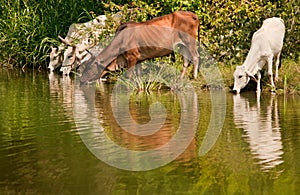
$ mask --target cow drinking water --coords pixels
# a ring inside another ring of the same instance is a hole
[[[276,66],[275,81],[279,80],[278,79],[278,70],[280,62],[280,56],[283,44],[283,41],[285,32],[285,28],[283,20],[279,18],[273,17],[274,18],[269,18],[263,21],[263,24],[259,30],[255,32],[252,38],[251,47],[249,52],[242,66],[237,66],[233,76],[234,76],[234,86],[233,91],[237,93],[246,86],[251,79],[257,82],[257,93],[261,93],[260,84],[261,76],[260,71],[267,62],[267,69],[271,84],[271,85],[274,90],[275,86],[273,79],[273,74],[272,70],[273,58],[274,56],[276,58],[275,65]],[[257,78],[254,76],[257,75]]]
[[[190,58],[194,65],[194,78],[198,77],[197,76],[199,57],[196,46],[196,38],[198,33],[199,21],[197,15],[191,12],[178,11],[173,13],[140,23],[127,23],[130,25],[121,25],[122,27],[115,36],[111,43],[98,55],[92,63],[86,66],[80,79],[81,83],[85,83],[97,80],[105,69],[116,59],[122,59],[127,66],[128,69],[132,68],[135,64],[148,59],[152,59],[158,57],[166,56],[173,53],[175,47],[179,45],[184,48],[184,65],[181,77],[183,77],[186,71]]]

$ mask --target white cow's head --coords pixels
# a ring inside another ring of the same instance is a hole
[[[68,46],[64,53],[64,57],[60,71],[63,72],[64,75],[69,75],[69,74],[74,66],[75,66],[76,60],[76,52],[75,54],[76,47],[72,46]]]
[[[62,64],[63,58],[62,51],[63,53],[63,48],[61,47],[55,48],[57,47],[51,47],[50,60],[48,67],[48,70],[49,68],[51,73],[53,71]]]
[[[245,66],[237,66],[235,71],[233,75],[234,77],[234,86],[233,91],[237,93],[240,93],[240,90],[244,88],[248,83],[250,81],[250,77],[247,72],[245,68]]]
[[[67,39],[65,39],[59,36],[60,40],[66,45],[67,45],[67,48],[64,53],[63,58],[62,66],[60,70],[65,75],[69,75],[70,72],[78,67],[82,62],[81,62],[85,57],[88,53],[87,49],[89,45],[89,40],[87,39],[83,39],[80,44],[74,45]]]
[[[106,15],[101,15],[97,16],[94,20],[96,20],[96,22],[94,22],[94,23],[104,26],[106,25],[106,21],[107,19]]]

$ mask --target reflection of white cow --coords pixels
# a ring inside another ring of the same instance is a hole
[[[60,97],[58,98],[62,100],[63,109],[64,108],[68,114],[68,116],[71,116],[72,114],[72,108],[73,100],[72,102],[73,96],[72,98],[74,86],[73,81],[69,76],[60,76],[52,72],[50,72],[48,76],[49,80],[49,84],[50,94],[51,96],[55,96]]]
[[[261,91],[260,86],[260,80],[261,78],[260,71],[267,62],[267,68],[272,88],[276,88],[273,79],[272,67],[273,61],[273,57],[276,57],[275,67],[276,65],[275,82],[278,78],[278,70],[280,63],[280,55],[283,44],[285,29],[284,23],[282,19],[273,17],[263,21],[263,24],[259,30],[255,32],[252,38],[251,47],[245,61],[242,66],[237,66],[234,75],[234,86],[233,91],[239,93],[241,89],[245,87],[248,83],[251,78],[257,82],[257,90],[258,94]],[[257,78],[254,76],[257,75]]]
[[[271,96],[270,103],[266,106],[266,110],[261,108],[259,99],[256,104],[252,106],[250,105],[249,100],[245,97],[241,97],[239,94],[234,96],[234,120],[236,127],[244,129],[247,139],[250,145],[251,151],[255,158],[259,160],[259,164],[261,164],[263,169],[266,170],[270,169],[282,163],[283,162],[282,157],[283,152],[282,149],[282,145],[280,129],[278,117],[277,100],[272,98]],[[253,100],[256,96],[252,96]]]
[[[52,48],[50,55],[50,63],[48,67],[51,71],[55,70],[58,66],[66,66],[61,71],[68,75],[71,69],[75,69],[80,62],[88,53],[85,49],[90,49],[98,43],[99,36],[103,33],[105,25],[106,17],[105,15],[101,15],[88,22],[79,24],[72,24],[69,28],[68,34],[64,39],[60,37],[63,42],[58,48]]]

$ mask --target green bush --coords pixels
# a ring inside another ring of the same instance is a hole
[[[229,62],[241,62],[245,57],[250,48],[251,38],[254,32],[259,29],[264,19],[271,17],[280,17],[285,21],[286,31],[283,52],[283,57],[288,58],[295,59],[299,58],[300,44],[299,22],[300,16],[300,6],[298,0],[286,1],[281,1],[283,0],[272,2],[259,0],[249,1],[205,0],[201,1],[159,0],[152,4],[151,1],[145,1],[154,6],[163,7],[161,13],[162,14],[166,14],[176,10],[185,10],[194,11],[199,16],[201,28],[201,41],[218,61]]]
[[[263,20],[269,17],[277,16],[282,18],[285,22],[286,28],[286,34],[283,51],[283,57],[291,59],[298,60],[300,48],[299,23],[300,14],[298,0],[269,2],[263,0],[245,1],[208,0],[198,1],[166,0],[159,0],[154,2],[149,0],[137,1],[103,1],[101,2],[93,0],[80,1],[70,0],[46,0],[42,1],[28,0],[2,0],[0,3],[0,11],[1,15],[0,20],[0,65],[11,65],[20,67],[26,65],[32,67],[40,66],[46,69],[48,62],[48,57],[50,50],[50,45],[59,45],[57,35],[66,35],[69,27],[72,23],[85,22],[101,14],[121,11],[126,14],[126,9],[135,8],[136,12],[135,17],[128,15],[121,20],[124,22],[130,20],[142,21],[173,12],[177,10],[187,10],[195,12],[199,16],[201,28],[200,36],[201,42],[213,56],[217,60],[226,64],[241,63],[249,50],[252,35],[261,25]],[[110,34],[119,24],[111,23]]]

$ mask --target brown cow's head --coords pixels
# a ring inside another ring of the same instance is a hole
[[[87,61],[82,64],[85,67],[82,73],[82,75],[80,79],[80,83],[83,84],[87,84],[91,82],[95,81],[100,78],[101,73],[104,71],[105,67],[97,62],[93,63],[95,60],[95,56],[91,55],[93,56]]]

